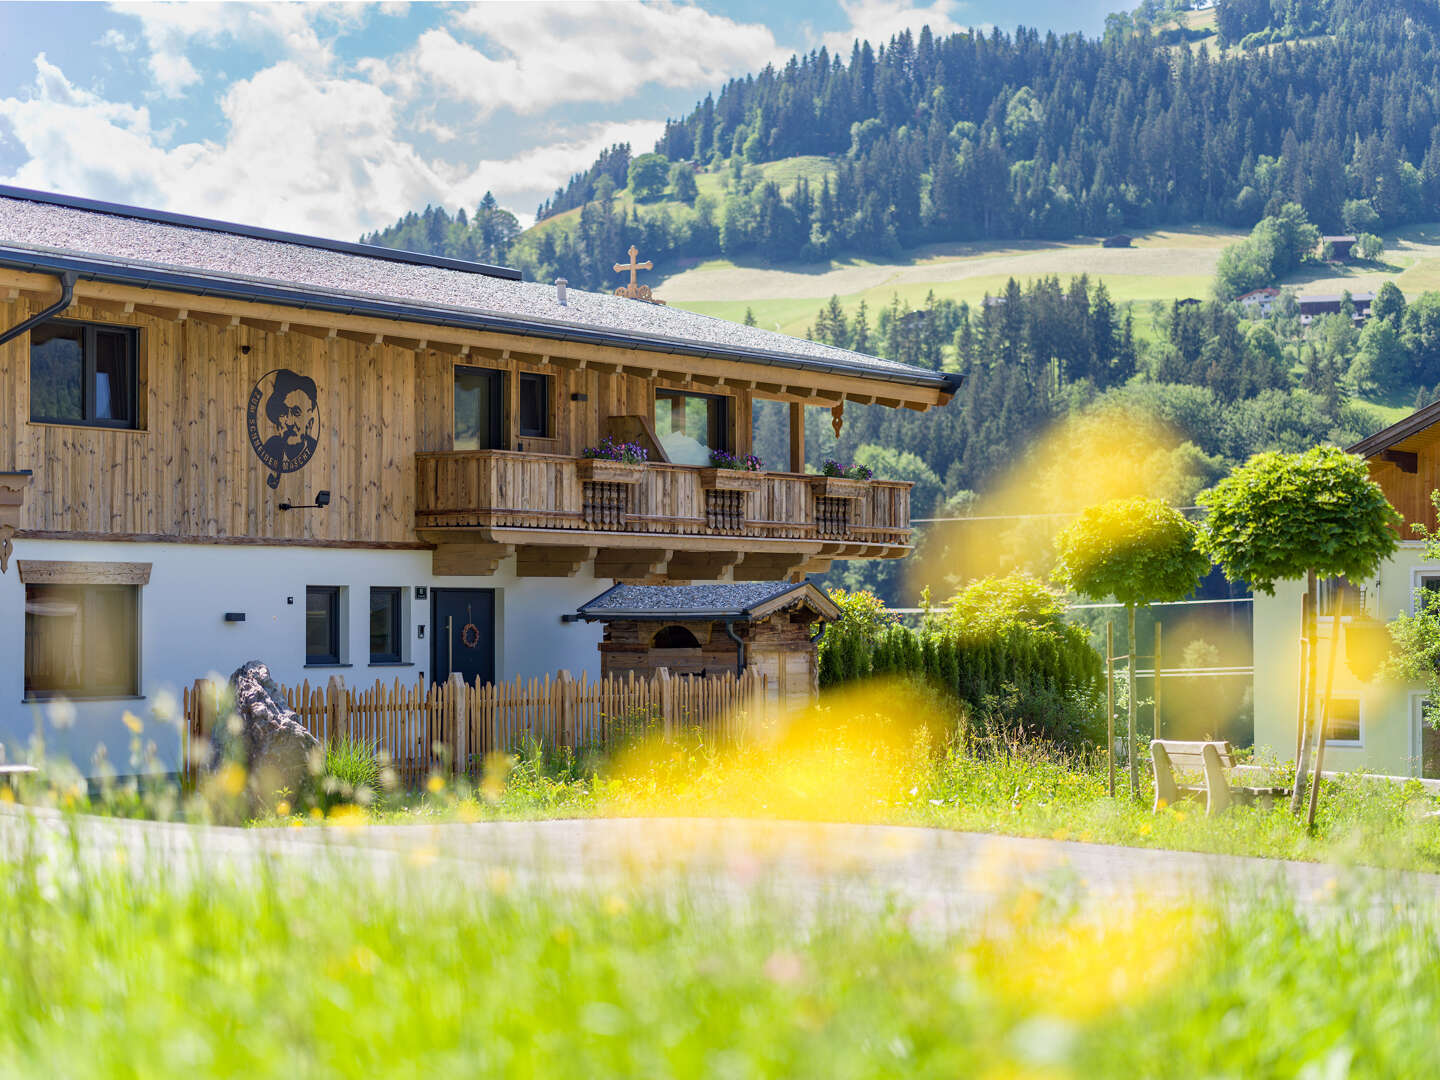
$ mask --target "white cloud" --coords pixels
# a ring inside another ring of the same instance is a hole
[[[531,4],[475,4],[456,11],[451,28],[423,32],[413,49],[392,62],[371,64],[371,76],[396,87],[408,100],[436,92],[475,107],[481,116],[505,109],[528,116],[570,102],[621,102],[646,85],[705,88],[788,56],[764,25],[739,23],[688,4],[665,3]]]
[[[967,29],[971,24],[958,16],[966,5],[958,0],[934,0],[925,8],[904,0],[838,0],[849,24],[847,30],[825,33],[820,42],[833,52],[846,56],[857,39],[878,45],[907,29],[917,34],[922,26],[928,25],[937,37]]]
[[[26,97],[0,98],[0,120],[6,121],[29,160],[2,182],[347,239],[392,222],[406,211],[429,204],[474,207],[487,189],[528,222],[535,203],[615,141],[650,146],[664,127],[660,121],[606,122],[560,132],[553,140],[506,159],[485,159],[461,167],[424,159],[399,125],[396,103],[380,88],[360,80],[316,76],[287,60],[232,85],[220,101],[226,125],[224,141],[192,141],[171,145],[167,132],[154,130],[148,109],[108,101],[71,83],[43,54],[36,61],[36,77]]]
[[[187,54],[194,45],[216,45],[228,40],[278,49],[280,55],[320,69],[328,67],[332,58],[329,45],[321,40],[313,24],[323,15],[338,20],[351,20],[357,16],[342,5],[311,5],[281,2],[256,4],[236,3],[119,3],[112,6],[119,12],[137,19],[150,54],[148,62],[151,74],[161,92],[174,98],[203,79]]]

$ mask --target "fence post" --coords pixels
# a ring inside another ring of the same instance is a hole
[[[210,738],[218,709],[215,691],[209,680],[201,678],[194,681],[192,704],[194,714],[188,724],[190,728],[190,739],[185,766],[192,782],[198,774],[201,764],[210,765]]]
[[[342,730],[342,720],[348,720],[348,713],[345,684],[342,676],[335,674],[330,676],[326,689],[327,743],[333,746],[338,739]]]
[[[452,767],[455,775],[462,775],[468,771],[469,747],[468,730],[469,696],[463,674],[453,671],[449,679],[451,718],[454,734],[454,744],[451,748],[452,752]]]
[[[667,667],[659,667],[654,674],[661,708],[663,737],[668,743],[673,735],[675,697],[674,696],[674,682]]]
[[[560,712],[557,725],[564,745],[575,749],[577,741],[575,737],[576,693],[576,685],[568,669],[561,669],[557,676],[557,698]]]

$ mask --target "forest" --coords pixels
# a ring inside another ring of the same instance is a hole
[[[1101,38],[1035,31],[901,34],[878,46],[858,42],[847,58],[819,50],[729,83],[668,125],[653,151],[635,156],[626,144],[610,148],[536,209],[540,227],[523,236],[514,217],[489,200],[468,217],[432,206],[366,238],[374,242],[515,264],[538,281],[564,275],[574,285],[605,286],[614,254],[635,242],[661,262],[718,254],[786,261],[852,253],[891,255],[923,242],[995,238],[1062,238],[1201,221],[1249,228],[1287,202],[1296,203],[1323,232],[1340,232],[1358,212],[1375,231],[1436,217],[1440,207],[1440,8],[1422,0],[1219,0],[1217,39],[1178,44],[1135,17],[1115,21]],[[834,164],[818,183],[804,177],[782,188],[755,166],[811,154]],[[695,194],[696,169],[723,173],[723,194]],[[579,213],[554,228],[544,222],[571,210]],[[1260,33],[1276,43],[1239,46]]]

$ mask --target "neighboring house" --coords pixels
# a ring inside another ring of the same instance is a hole
[[[123,770],[130,742],[122,711],[140,715],[196,678],[261,657],[283,684],[322,683],[339,671],[352,687],[385,680],[504,679],[600,669],[600,627],[561,619],[616,582],[790,581],[826,569],[834,558],[899,558],[910,551],[909,484],[879,480],[844,487],[804,473],[804,407],[823,407],[840,421],[847,402],[924,410],[949,402],[960,378],[633,299],[525,282],[512,270],[0,187],[0,440],[0,540],[14,524],[14,554],[0,584],[0,734],[13,751],[47,715],[60,749],[83,766],[100,742]],[[788,415],[790,457],[758,475],[708,469],[710,450],[749,454],[756,409]],[[606,435],[647,445],[652,462],[630,467],[581,458]],[[164,767],[174,768],[179,738],[146,721]]]
[[[1126,234],[1117,234],[1102,239],[1101,244],[1103,248],[1130,248],[1132,245],[1133,237]]]
[[[1261,317],[1269,317],[1281,293],[1281,289],[1274,287],[1265,287],[1250,291],[1238,297],[1237,302],[1248,311],[1258,312]]]
[[[1438,521],[1429,495],[1440,486],[1440,403],[1432,404],[1350,448],[1368,460],[1370,473],[1405,519],[1400,547],[1372,581],[1322,581],[1319,609],[1319,689],[1323,691],[1330,637],[1330,616],[1339,604],[1344,627],[1358,610],[1388,623],[1400,612],[1413,612],[1419,591],[1440,587],[1440,562],[1428,561],[1410,526],[1415,522],[1435,530]],[[1440,777],[1440,733],[1421,722],[1422,686],[1359,677],[1347,661],[1342,633],[1342,652],[1336,657],[1336,711],[1326,749],[1326,769],[1364,769],[1385,774]],[[1301,603],[1304,581],[1277,582],[1275,597],[1254,595],[1255,744],[1258,751],[1283,761],[1295,755]]]
[[[1344,300],[1343,294],[1324,294],[1299,297],[1297,301],[1301,325],[1308,326],[1314,319],[1327,314],[1337,314],[1342,311]],[[1357,326],[1362,324],[1368,319],[1375,294],[1368,292],[1350,294],[1350,298],[1354,311],[1353,320]]]
[[[1349,261],[1352,255],[1352,250],[1357,241],[1357,237],[1353,235],[1331,235],[1320,237],[1319,243],[1321,256],[1328,250],[1330,254],[1330,262],[1344,262]]]

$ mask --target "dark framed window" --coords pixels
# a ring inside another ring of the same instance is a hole
[[[503,415],[504,373],[495,370],[458,365],[454,370],[454,449],[458,451],[493,449],[504,449],[506,442],[502,425]]]
[[[55,319],[30,330],[30,420],[37,422],[128,428],[138,427],[137,329]]]
[[[305,661],[307,665],[335,665],[341,663],[340,638],[340,605],[341,588],[337,586],[308,586],[306,592],[306,654]]]
[[[519,377],[518,434],[523,437],[546,438],[551,437],[550,418],[550,377],[542,374],[530,373],[521,373]]]
[[[122,697],[139,695],[139,585],[63,585],[35,584],[26,586],[24,688],[26,697]]]
[[[402,600],[401,589],[397,587],[371,587],[370,592],[370,664],[399,663],[403,660],[402,651]]]
[[[1358,698],[1334,697],[1328,704],[1329,717],[1326,732],[1326,742],[1362,744],[1361,712],[1361,705]]]
[[[655,424],[656,436],[670,461],[679,464],[709,466],[711,450],[728,450],[728,398],[720,395],[697,394],[671,390],[657,390],[655,398]]]

